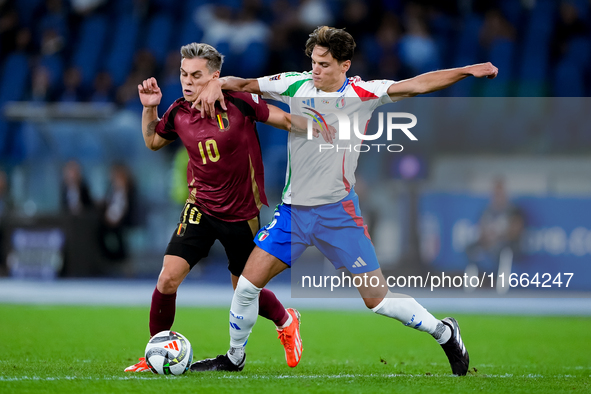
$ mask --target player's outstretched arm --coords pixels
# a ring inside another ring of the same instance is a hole
[[[147,147],[152,150],[155,151],[167,145],[172,142],[161,137],[154,132],[157,124],[160,120],[158,117],[157,108],[160,103],[162,96],[161,90],[158,86],[155,78],[148,78],[150,79],[144,80],[142,84],[138,85],[138,91],[141,102],[143,106],[142,117],[142,131],[144,140]]]
[[[206,114],[212,118],[215,118],[215,102],[219,100],[221,107],[225,110],[227,110],[223,95],[222,90],[241,91],[261,95],[258,80],[254,79],[246,79],[235,77],[225,77],[214,79],[207,84],[194,102],[192,106],[194,108],[201,104],[201,117],[203,118]]]
[[[462,67],[430,72],[393,84],[389,87],[388,92],[389,96],[393,98],[398,97],[412,97],[421,94],[425,94],[437,91],[443,89],[452,85],[467,77],[472,76],[480,78],[485,77],[492,79],[496,77],[498,73],[498,69],[491,62]]]

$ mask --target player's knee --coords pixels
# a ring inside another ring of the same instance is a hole
[[[247,279],[243,276],[241,276],[238,281],[236,288],[234,297],[237,302],[242,303],[249,303],[258,297],[262,289],[255,286]]]
[[[160,275],[158,279],[157,286],[158,290],[163,294],[171,294],[176,292],[179,286],[183,279],[176,276],[163,270]]]

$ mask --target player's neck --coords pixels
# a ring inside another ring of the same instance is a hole
[[[334,92],[336,92],[341,89],[341,88],[347,79],[346,75],[344,73],[343,75],[338,81],[331,85],[323,88],[318,89],[320,90],[327,93]]]

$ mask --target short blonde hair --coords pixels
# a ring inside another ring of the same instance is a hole
[[[216,71],[221,71],[221,67],[223,63],[224,56],[219,53],[214,47],[208,44],[202,43],[192,43],[181,47],[180,51],[182,58],[192,59],[193,58],[201,58],[207,60],[207,66],[208,70],[212,73]]]

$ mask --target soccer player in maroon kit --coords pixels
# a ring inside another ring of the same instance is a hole
[[[227,111],[218,107],[214,118],[202,117],[200,111],[190,107],[205,85],[213,79],[219,78],[223,57],[216,49],[207,44],[192,43],[181,48],[180,78],[184,96],[175,101],[160,120],[157,114],[157,107],[160,103],[162,94],[155,78],[151,78],[138,85],[139,96],[144,107],[142,115],[142,132],[147,147],[156,151],[180,137],[189,154],[187,173],[189,196],[180,217],[180,222],[174,232],[165,253],[163,264],[152,298],[149,325],[151,337],[161,331],[170,329],[174,321],[176,294],[178,288],[193,266],[206,256],[217,238],[225,248],[229,263],[228,267],[234,288],[249,256],[255,245],[253,239],[259,228],[259,212],[262,204],[267,204],[264,188],[264,175],[262,158],[255,123],[259,121],[291,132],[291,116],[278,108],[267,104],[256,95],[239,92],[226,92]],[[271,291],[264,289],[259,300],[259,314],[275,323],[289,366],[294,367],[299,362],[302,350],[298,311],[289,307],[287,311]],[[124,371],[135,372],[150,370],[143,357],[138,363],[129,367]],[[305,123],[300,130],[305,133]]]

